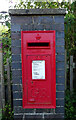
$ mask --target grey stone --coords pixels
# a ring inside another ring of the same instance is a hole
[[[13,100],[13,105],[16,106],[22,106],[22,100]]]
[[[14,112],[17,113],[34,113],[34,109],[25,109],[21,107],[23,106],[14,106]]]
[[[53,16],[33,16],[33,18],[34,24],[41,25],[42,24],[46,24],[46,22],[48,26],[48,23],[51,24],[53,23]]]
[[[21,92],[22,90],[22,85],[12,85],[12,90],[15,91]]]
[[[64,87],[65,89],[64,85],[56,85],[56,90],[59,91],[64,91]]]
[[[12,15],[65,15],[66,12],[65,9],[60,9],[56,8],[58,9],[9,9],[9,14]]]
[[[54,16],[54,22],[56,23],[60,23],[58,24],[63,23],[64,23],[64,16],[60,16],[56,15],[58,16]]]
[[[54,23],[52,26],[52,29],[55,30],[57,31],[55,32],[60,32],[64,31],[64,24],[58,24]]]
[[[21,40],[12,40],[11,42],[12,46],[22,47],[21,46]]]
[[[12,68],[12,75],[13,77],[18,76],[16,77],[22,76],[22,71],[20,70],[13,70]]]
[[[13,92],[13,99],[18,99],[22,98],[22,92],[18,92],[20,91],[16,92]]]
[[[65,76],[56,76],[56,83],[59,84],[64,84],[65,80]]]
[[[11,22],[14,24],[23,25],[28,24],[32,24],[32,17],[30,16],[11,16]]]
[[[64,98],[64,92],[56,92],[56,98]]]
[[[64,114],[52,114],[50,115],[44,115],[44,117],[45,119],[43,120],[63,120],[64,116]]]
[[[25,115],[25,119],[23,120],[42,120],[42,115],[34,115],[36,114],[32,115],[31,114],[29,115]]]
[[[18,24],[14,25],[11,25],[11,31],[16,31],[14,32],[20,31],[20,25],[16,25]]]
[[[64,32],[56,32],[56,39],[61,38],[65,39],[64,38]]]
[[[56,70],[56,76],[65,76],[65,71],[63,70]]]
[[[16,54],[14,55],[18,54],[17,55],[21,53],[21,47],[15,47],[17,46],[13,47],[12,45],[12,54]]]
[[[56,55],[56,61],[60,62],[64,61],[63,62],[65,61],[65,56],[63,55]]]
[[[14,115],[14,120],[23,120],[23,115]]]
[[[59,46],[64,46],[65,44],[65,43],[64,39],[57,39],[56,41],[56,45]]]
[[[20,76],[13,76],[12,79],[12,83],[17,84],[22,84],[22,77]]]
[[[55,109],[56,113],[64,113],[64,107],[56,107],[56,111]]]
[[[21,56],[19,55],[12,55],[12,61],[15,62],[21,61]]]
[[[13,62],[11,66],[12,69],[21,69],[21,63],[19,62]]]
[[[65,62],[56,62],[56,69],[59,70],[64,70],[65,66]]]
[[[56,46],[56,53],[64,53],[64,46]]]
[[[20,40],[21,38],[21,32],[17,31],[19,32],[11,32],[11,36],[12,40]]]
[[[64,106],[64,99],[57,99],[56,102],[56,106]]]

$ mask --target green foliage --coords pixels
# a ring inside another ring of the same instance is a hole
[[[11,108],[11,107],[12,106],[7,103],[5,106],[4,110],[3,108],[3,113],[2,120],[13,120],[13,112]]]
[[[76,117],[76,93],[75,92],[71,92],[68,90],[66,90],[65,101],[65,118],[68,120],[69,119],[74,120]]]
[[[70,55],[74,55],[76,51],[76,22],[75,9],[76,2],[75,2],[71,4],[67,7],[68,13],[67,15],[66,13],[65,20],[65,47],[67,51],[68,55],[68,59]]]
[[[56,2],[50,2],[49,0],[46,2],[33,2],[35,1],[31,2],[26,2],[22,0],[20,0],[20,3],[15,5],[14,8],[18,9],[22,9],[20,8],[25,9],[29,9],[34,8],[34,9],[38,8],[38,9],[51,8],[57,8],[64,7],[64,3],[66,8],[68,4],[66,3],[68,2],[63,3],[65,2],[60,3]]]
[[[0,120],[2,117],[2,109],[0,109]]]
[[[11,61],[11,38],[10,34],[11,36],[10,31],[10,25],[9,18],[8,14],[3,15],[2,13],[2,17],[4,20],[4,25],[2,25],[0,26],[0,30],[2,42],[3,56],[3,60],[4,62],[3,61],[4,65],[7,63],[7,58],[10,58]]]
[[[11,57],[11,41],[10,32],[10,28],[9,30],[4,33],[3,31],[2,36],[2,41],[3,45],[2,43],[3,49],[3,54],[4,58],[3,56],[4,60],[4,66],[7,62],[7,58],[12,58]],[[11,60],[12,59],[10,59],[10,60]]]

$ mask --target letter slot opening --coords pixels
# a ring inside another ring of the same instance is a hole
[[[31,47],[36,48],[46,48],[50,47],[50,43],[48,42],[43,42],[45,43],[41,42],[31,42],[33,43],[29,42],[31,43],[27,43],[28,48],[33,48]]]

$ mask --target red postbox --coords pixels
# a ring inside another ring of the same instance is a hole
[[[55,108],[56,106],[56,74],[55,69],[56,71],[55,60],[55,31],[22,31],[21,34],[21,43],[22,61],[22,75],[23,93],[23,108]]]

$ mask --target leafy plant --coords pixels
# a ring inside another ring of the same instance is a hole
[[[2,120],[13,120],[13,112],[10,104],[7,103],[5,106],[4,110],[3,108],[3,113]]]
[[[65,47],[67,51],[67,55],[69,55],[67,56],[69,60],[69,56],[71,55],[74,55],[76,51],[76,18],[75,11],[76,13],[75,5],[76,7],[76,2],[75,2],[71,4],[67,7],[67,10],[68,14],[66,14],[65,19]]]
[[[70,90],[66,90],[65,94],[66,92],[65,97],[65,116],[66,120],[70,119],[73,120],[76,118],[76,94],[73,90],[73,92],[70,92]]]
[[[9,59],[11,63],[11,37],[10,30],[10,25],[9,16],[5,14],[6,15],[2,15],[2,17],[4,20],[4,25],[3,23],[0,27],[0,33],[1,41],[0,46],[3,51],[3,64],[6,65],[7,63],[7,58],[10,58],[10,59]],[[13,120],[13,112],[10,104],[6,103],[6,104],[2,111],[3,113],[2,120]],[[7,73],[8,72],[4,71],[4,85],[6,83],[7,79]]]
[[[11,58],[11,38],[10,34],[11,36],[10,31],[10,19],[8,14],[6,14],[2,13],[0,16],[2,17],[0,19],[3,20],[2,25],[0,27],[1,38],[2,40],[1,46],[3,50],[3,61],[4,65],[8,62],[6,62],[8,57],[9,58]],[[12,59],[10,59],[10,60],[11,60]]]
[[[2,36],[2,42],[3,50],[4,62],[4,66],[7,62],[7,58],[11,58],[11,41],[10,32],[10,28],[9,30],[4,33],[3,31]]]

